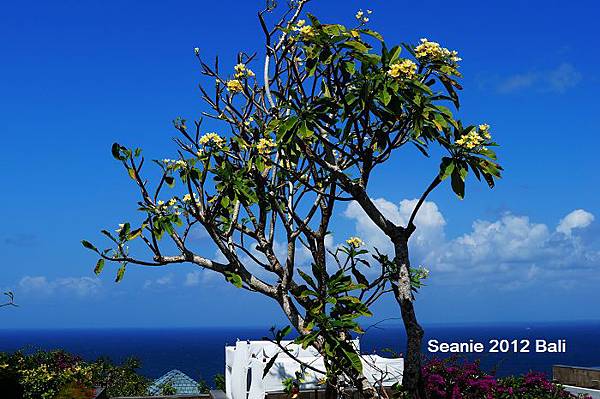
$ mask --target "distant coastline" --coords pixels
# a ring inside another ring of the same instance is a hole
[[[155,378],[172,369],[177,368],[196,378],[201,377],[211,382],[214,375],[223,373],[224,363],[224,345],[233,343],[238,339],[259,339],[269,335],[269,327],[182,327],[178,328],[114,328],[16,329],[0,329],[0,351],[47,349],[64,349],[90,360],[100,357],[108,357],[118,362],[130,356],[138,357],[142,362],[141,374]],[[469,359],[479,359],[484,369],[497,372],[499,376],[524,373],[530,370],[537,370],[550,373],[552,364],[564,364],[591,367],[600,367],[600,321],[578,321],[574,322],[556,322],[473,324],[427,324],[425,342],[431,338],[450,341],[473,340],[541,338],[549,340],[566,339],[568,350],[564,353],[547,354],[527,353],[484,353],[465,357]],[[388,349],[396,353],[403,353],[405,339],[402,327],[394,322],[371,327],[361,341],[361,350],[366,353],[377,352],[389,357]]]

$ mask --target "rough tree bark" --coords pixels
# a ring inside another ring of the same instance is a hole
[[[394,295],[400,309],[407,336],[406,357],[403,379],[403,387],[412,398],[419,399],[425,397],[424,386],[421,370],[421,347],[424,332],[417,319],[413,303],[413,297],[411,285],[410,266],[408,243],[410,232],[405,230],[402,234],[398,234],[392,238],[395,255],[394,262],[397,268],[396,273],[395,280],[392,284]]]

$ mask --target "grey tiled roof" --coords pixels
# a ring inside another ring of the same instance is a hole
[[[148,389],[148,394],[153,395],[160,394],[163,385],[170,385],[175,388],[178,394],[199,394],[198,383],[184,373],[175,369],[170,371],[161,377],[155,380],[153,384]]]

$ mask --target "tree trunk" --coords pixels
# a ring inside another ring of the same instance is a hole
[[[399,237],[394,239],[394,243],[395,257],[394,262],[397,268],[396,273],[395,280],[392,284],[396,300],[399,305],[404,325],[407,335],[407,344],[405,358],[405,362],[402,386],[407,393],[409,398],[414,399],[420,399],[425,397],[424,386],[421,370],[421,348],[424,331],[419,324],[414,310],[410,274],[410,265],[408,247],[408,237]]]

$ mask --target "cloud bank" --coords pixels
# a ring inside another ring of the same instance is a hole
[[[92,296],[99,293],[102,284],[100,280],[96,278],[86,277],[70,277],[58,278],[50,280],[44,276],[24,276],[19,283],[19,287],[26,293],[45,295],[51,295],[56,293],[66,295],[74,295],[80,297]]]
[[[425,265],[432,270],[432,280],[437,284],[491,284],[501,289],[517,289],[543,279],[564,288],[571,286],[568,282],[583,278],[598,278],[600,267],[600,249],[585,243],[578,235],[593,223],[594,217],[591,213],[581,209],[574,210],[561,219],[554,228],[542,223],[533,222],[526,216],[505,213],[497,220],[475,220],[469,233],[450,239],[446,238],[444,216],[434,202],[426,201],[415,221],[417,229],[409,241],[412,263]],[[345,212],[345,216],[353,220],[357,234],[367,240],[370,245],[388,253],[392,250],[390,243],[356,203],[350,203]],[[396,204],[380,197],[374,200],[379,209],[396,223],[405,224],[417,200],[404,200]]]

